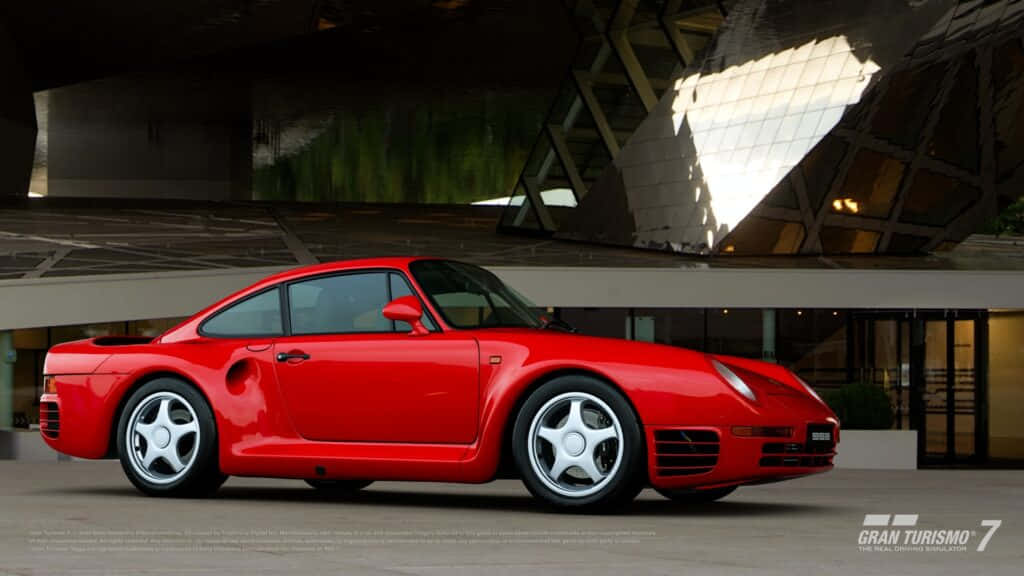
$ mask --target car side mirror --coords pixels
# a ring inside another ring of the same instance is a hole
[[[430,332],[423,324],[421,319],[423,312],[420,302],[414,295],[408,295],[396,299],[387,304],[382,310],[382,315],[389,320],[405,322],[409,324],[412,328],[410,335],[425,335]]]

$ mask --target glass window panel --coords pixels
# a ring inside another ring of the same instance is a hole
[[[822,230],[820,235],[823,252],[832,254],[855,253],[869,253],[874,251],[880,236],[878,232],[874,231],[826,226]]]
[[[893,234],[888,247],[887,252],[894,253],[913,253],[922,251],[925,246],[931,239],[927,237],[904,234]]]
[[[113,335],[125,335],[125,322],[111,322],[109,323],[103,323],[52,327],[50,333],[50,345],[87,338],[92,338]]]
[[[19,350],[45,350],[49,347],[47,329],[45,328],[35,328],[29,329],[14,330],[12,333],[12,341],[13,347]]]
[[[796,139],[810,138],[816,135],[816,130],[822,116],[823,112],[819,110],[817,111],[809,111],[803,115],[799,126],[797,130]]]
[[[783,116],[776,138],[777,141],[790,141],[794,139],[801,120],[801,115],[797,114]]]
[[[349,274],[319,278],[289,285],[288,290],[292,334],[330,334],[392,331],[392,323],[380,313],[387,302],[387,274],[383,272]]]
[[[871,217],[882,218],[888,217],[894,198],[902,180],[905,165],[900,161],[870,149],[861,149],[856,156],[841,190],[839,204],[833,206],[833,211],[843,213],[853,213]]]
[[[789,102],[789,106],[787,110],[787,114],[802,114],[807,111],[810,105],[811,94],[813,94],[814,86],[806,86],[798,89],[792,93]]]
[[[839,122],[845,112],[846,106],[837,106],[826,109],[823,113],[817,129],[817,135],[822,136],[832,130]]]
[[[161,334],[183,322],[187,318],[165,318],[161,319],[156,319],[132,321],[128,323],[128,334],[131,335],[155,337]]]
[[[723,99],[724,101],[728,102],[737,101],[742,93],[743,85],[746,79],[745,74],[728,79],[726,83]]]
[[[747,168],[751,171],[756,171],[760,170],[764,167],[770,147],[766,145],[758,146],[753,148],[747,161]]]
[[[759,93],[763,95],[773,93],[778,90],[785,71],[783,68],[772,68],[766,71],[764,78],[759,88]]]
[[[722,151],[731,151],[742,144],[740,142],[740,138],[742,131],[742,125],[735,125],[730,127],[726,130],[719,148]]]
[[[274,336],[283,334],[281,321],[280,300],[279,291],[275,288],[245,299],[218,313],[202,325],[201,329],[204,334],[223,337],[268,336]]]
[[[647,318],[653,323],[653,341],[658,343],[676,346],[700,351],[704,349],[704,317],[705,311],[701,309],[641,309],[634,310],[634,316],[636,320]],[[641,330],[636,330],[636,335],[640,334]]]
[[[824,69],[827,58],[816,58],[807,62],[802,72],[798,85],[801,86],[810,86],[818,83],[820,77]]]
[[[739,226],[723,240],[722,244],[724,253],[748,254],[753,255],[778,254],[792,254],[798,251],[806,233],[802,223],[776,220],[755,216],[749,216],[741,222]]]
[[[979,119],[977,87],[978,83],[977,72],[972,55],[964,59],[958,72],[956,81],[949,94],[939,120],[928,146],[929,155],[973,172],[977,170],[979,159],[978,130]]]
[[[405,296],[414,295],[412,289],[402,275],[395,273],[390,273],[389,278],[392,301]],[[438,328],[424,308],[424,312],[421,317],[421,321],[428,330],[434,331]],[[394,322],[394,330],[401,332],[408,332],[412,330],[412,326],[403,321]]]
[[[839,163],[846,153],[847,145],[841,140],[827,135],[806,157],[802,162],[801,167],[807,186],[807,193],[811,209],[815,211],[820,208],[822,200],[829,189],[833,180]]]
[[[782,118],[767,119],[762,125],[754,142],[755,145],[769,145],[775,140],[783,122]]]
[[[839,79],[842,75],[846,61],[853,55],[849,52],[839,52],[829,56],[825,62],[824,67],[818,81],[820,83],[831,82]]]
[[[976,201],[980,194],[978,189],[953,178],[922,169],[916,172],[899,218],[902,222],[940,226],[946,225],[968,206]]]
[[[787,150],[787,153],[784,165],[791,166],[796,165],[806,154],[814,142],[812,138],[802,138],[792,141]]]
[[[756,71],[747,75],[740,96],[742,98],[750,98],[757,95],[766,76],[766,71]]]
[[[784,165],[787,150],[790,144],[788,141],[777,141],[771,146],[764,165],[769,168],[777,168]]]
[[[775,187],[764,200],[764,205],[793,209],[799,209],[799,203],[789,178],[783,178]]]
[[[932,106],[932,102],[947,68],[948,64],[944,62],[923,69],[919,68],[894,72],[872,120],[871,132],[876,135],[909,149],[913,149],[920,138],[924,123]]]
[[[827,108],[837,103],[845,104],[845,101],[838,99],[835,93],[837,86],[837,82],[828,82],[826,83],[820,83],[815,86],[810,98],[809,110],[820,109]]]
[[[707,329],[706,352],[733,355],[751,358],[760,358],[762,354],[762,310],[755,308],[744,308],[728,309],[715,308],[707,310]]]
[[[832,53],[832,49],[836,42],[836,37],[830,37],[814,43],[810,56],[810,58],[814,59],[826,56]]]
[[[1024,461],[1024,426],[1021,426],[1020,407],[1024,405],[1024,390],[1020,376],[1024,372],[1024,310],[989,312],[988,363],[989,456],[995,459]]]
[[[847,381],[847,314],[839,310],[801,309],[785,309],[776,311],[777,338],[776,345],[776,356],[778,363],[795,372],[818,390],[836,388]]]
[[[784,70],[778,89],[780,91],[786,91],[795,89],[799,82],[804,68],[805,62],[801,61],[802,62],[793,63],[787,66]]]
[[[627,308],[562,308],[558,310],[560,319],[565,321],[577,329],[580,333],[593,336],[599,336],[617,338],[626,338],[627,323],[629,319]]]

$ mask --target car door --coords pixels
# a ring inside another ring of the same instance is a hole
[[[411,335],[409,326],[397,325],[380,313],[389,300],[412,293],[403,274],[397,271],[369,270],[316,277],[290,283],[285,287],[287,304],[286,335],[274,342],[276,374],[294,426],[304,438],[321,441],[423,443],[472,443],[477,433],[479,352],[476,340],[457,332],[441,332],[426,313],[423,322],[432,331],[425,335]]]

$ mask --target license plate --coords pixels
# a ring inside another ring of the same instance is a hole
[[[807,444],[813,447],[828,447],[832,445],[834,441],[832,426],[827,424],[810,424],[807,430]]]

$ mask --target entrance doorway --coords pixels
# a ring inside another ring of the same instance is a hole
[[[850,380],[875,384],[889,393],[894,415],[893,428],[918,430],[918,460],[920,465],[952,465],[982,461],[986,458],[985,364],[987,356],[987,316],[985,311],[964,311],[890,312],[857,312],[851,325],[852,336],[849,351]]]

